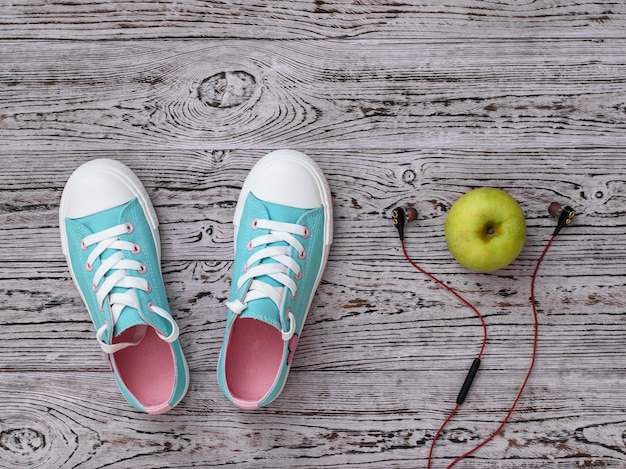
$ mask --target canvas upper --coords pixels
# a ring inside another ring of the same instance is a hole
[[[114,160],[98,159],[84,164],[72,174],[63,192],[60,211],[60,222],[63,251],[67,258],[72,277],[83,299],[97,331],[96,337],[107,358],[123,397],[137,409],[151,413],[163,413],[178,404],[186,392],[189,380],[188,368],[178,339],[179,329],[171,314],[162,277],[160,263],[160,246],[156,214],[142,185],[128,167]]]
[[[332,240],[332,209],[330,191],[322,172],[312,159],[299,152],[283,150],[270,153],[256,164],[245,181],[235,212],[235,251],[232,280],[224,338],[218,365],[218,381],[225,395],[236,405],[245,409],[252,409],[266,405],[276,399],[283,389],[302,330],[316,290],[321,280]]]

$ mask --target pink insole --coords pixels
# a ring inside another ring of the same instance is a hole
[[[117,352],[113,355],[116,371],[129,390],[142,406],[147,407],[165,404],[170,398],[173,391],[175,380],[175,370],[174,357],[169,344],[158,337],[153,327],[148,327],[143,340],[137,345],[128,347]],[[133,341],[134,327],[129,329],[114,339],[115,343]]]
[[[264,322],[250,318],[239,318],[233,323],[228,345],[225,361],[225,375],[228,388],[234,399],[257,403],[268,393],[275,381],[283,359],[283,348],[284,344],[279,330]]]

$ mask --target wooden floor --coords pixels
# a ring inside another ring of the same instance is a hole
[[[455,468],[626,468],[626,5],[592,0],[364,2],[297,0],[263,2],[186,0],[162,2],[15,0],[0,7],[0,468],[299,467],[424,468],[433,436],[452,408],[462,381],[480,345],[481,326],[470,310],[405,262],[389,213],[397,204],[414,204],[420,217],[407,231],[407,248],[416,261],[475,303],[487,320],[489,338],[483,363],[469,397],[435,445],[433,468],[443,468],[491,434],[505,416],[531,362],[533,324],[529,289],[533,269],[555,225],[546,210],[552,200],[575,207],[578,217],[556,239],[540,269],[536,290],[540,325],[536,368],[507,426],[493,440]],[[234,206],[245,176],[258,158],[277,148],[295,148],[314,158],[325,172],[334,197],[335,240],[323,281],[315,298],[283,395],[263,411],[244,412],[231,405],[218,388],[215,371],[226,315],[225,302],[231,279]],[[140,414],[123,401],[95,339],[93,327],[70,278],[60,247],[58,212],[61,191],[73,169],[98,156],[116,158],[128,164],[145,184],[161,221],[164,278],[191,372],[190,392],[177,408],[159,417]],[[513,264],[494,274],[473,273],[457,264],[447,250],[442,227],[450,205],[468,189],[482,186],[502,187],[519,201],[527,216],[528,236],[524,250]]]

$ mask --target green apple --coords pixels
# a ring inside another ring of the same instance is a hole
[[[526,225],[524,213],[516,200],[503,190],[492,188],[478,188],[470,191],[455,201],[447,215],[444,226],[446,242],[451,253],[460,264],[473,270],[484,272],[491,272],[502,268],[508,265],[517,258],[525,243],[526,235]]]

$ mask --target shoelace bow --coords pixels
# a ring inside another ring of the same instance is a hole
[[[295,334],[296,320],[290,309],[286,311],[281,311],[281,304],[287,289],[294,300],[296,296],[297,284],[289,275],[289,271],[293,271],[297,280],[301,279],[301,268],[297,261],[291,256],[292,248],[296,251],[299,258],[303,260],[306,256],[306,251],[303,245],[294,235],[304,238],[309,237],[309,230],[306,226],[263,219],[255,219],[252,223],[253,229],[260,229],[269,230],[269,233],[258,235],[247,244],[247,249],[251,251],[260,246],[266,246],[253,254],[249,257],[244,267],[244,274],[237,279],[237,288],[241,289],[248,280],[252,280],[242,302],[238,300],[226,303],[227,307],[235,314],[240,314],[248,307],[248,303],[257,299],[268,298],[275,304],[280,316],[282,340],[287,341]],[[274,286],[260,279],[264,275],[278,282],[282,286]],[[275,262],[267,262],[270,258]],[[289,328],[284,330],[288,322]]]
[[[123,251],[129,251],[134,254],[138,254],[141,250],[140,246],[134,242],[120,240],[118,236],[131,233],[134,229],[133,225],[129,223],[124,223],[87,236],[81,240],[81,248],[86,250],[89,246],[96,245],[89,255],[86,262],[85,267],[88,272],[92,271],[95,261],[102,256],[105,251],[112,250],[116,252],[101,260],[100,265],[93,274],[92,288],[96,293],[96,301],[101,312],[104,308],[104,303],[107,298],[111,309],[111,318],[113,323],[109,325],[107,321],[97,330],[96,337],[105,353],[111,354],[130,346],[139,344],[146,334],[146,327],[137,327],[132,342],[109,344],[105,343],[102,338],[105,332],[110,329],[112,331],[124,308],[128,307],[140,310],[135,289],[139,289],[149,293],[152,289],[146,278],[128,275],[130,271],[146,272],[146,266],[139,261],[125,258]],[[167,320],[172,325],[172,331],[169,336],[163,336],[157,330],[157,335],[163,340],[170,343],[176,340],[179,334],[179,328],[166,310],[150,302],[147,309]],[[115,287],[118,291],[112,292]]]

